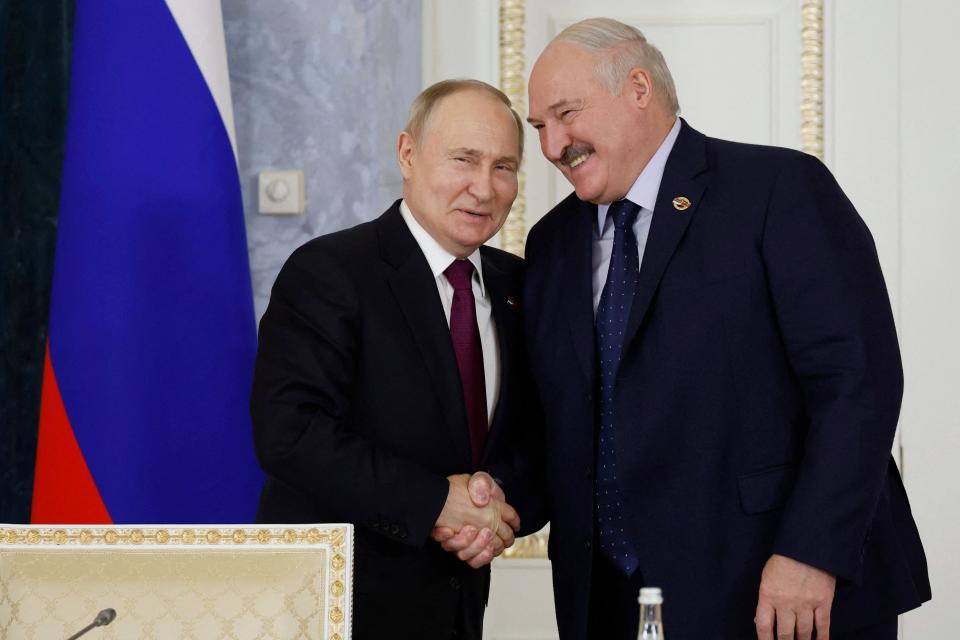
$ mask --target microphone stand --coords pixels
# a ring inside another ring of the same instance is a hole
[[[78,632],[67,639],[68,640],[76,640],[94,628],[110,624],[116,618],[116,613],[114,609],[109,608],[100,611],[94,621]]]

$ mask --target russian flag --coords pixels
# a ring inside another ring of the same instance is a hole
[[[255,327],[220,0],[80,0],[76,7],[65,155],[31,521],[35,523],[252,523],[262,476],[253,452],[248,402],[256,344]]]

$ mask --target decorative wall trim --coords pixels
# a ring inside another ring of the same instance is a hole
[[[824,154],[824,50],[823,42],[824,12],[824,0],[803,0],[801,7],[802,20],[801,37],[801,62],[802,66],[801,89],[802,93],[801,116],[801,147],[803,151],[823,160]]]
[[[116,527],[106,526],[74,526],[57,527],[52,525],[1,525],[0,530],[0,551],[20,545],[40,546],[126,546],[130,545],[209,546],[258,545],[282,544],[291,545],[330,545],[337,554],[344,554],[343,548],[350,534],[349,530],[344,526],[317,528],[292,527],[288,528],[212,527],[169,526],[165,527],[143,526]],[[334,569],[341,569],[345,560],[334,557]]]
[[[549,535],[549,531],[540,531],[540,532],[516,539],[515,544],[510,548],[505,550],[502,556],[505,559],[547,559],[547,552]]]
[[[526,94],[525,35],[525,0],[500,0],[500,36],[499,40],[500,68],[500,86],[522,118],[527,116]],[[521,166],[518,177],[518,194],[510,214],[501,231],[502,248],[517,255],[523,256],[526,224],[525,219],[526,200],[525,195],[525,173]],[[502,556],[506,559],[547,559],[548,533],[540,532],[535,534],[517,539],[512,547],[506,550]],[[532,152],[533,145],[525,145],[527,154]]]
[[[500,23],[499,35],[500,88],[510,99],[516,111],[525,119],[527,112],[526,104],[525,25],[525,0],[500,0],[499,19]],[[510,213],[501,231],[501,246],[506,250],[522,257],[525,238],[526,221],[525,172],[521,166],[518,175],[518,194]],[[526,144],[526,153],[531,153],[531,146]]]

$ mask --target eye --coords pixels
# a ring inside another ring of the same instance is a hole
[[[560,112],[559,116],[561,120],[566,120],[576,112],[576,110],[572,109],[567,109]]]

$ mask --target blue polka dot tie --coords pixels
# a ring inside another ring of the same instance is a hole
[[[623,497],[618,480],[615,451],[615,433],[614,388],[624,340],[624,334],[639,276],[639,262],[637,241],[632,228],[641,207],[627,200],[619,200],[610,205],[607,216],[614,221],[615,233],[608,273],[597,310],[595,332],[600,379],[599,392],[599,436],[596,479],[596,503],[600,548],[608,558],[628,576],[632,576],[638,565],[638,557],[629,533],[630,529],[623,512]]]

